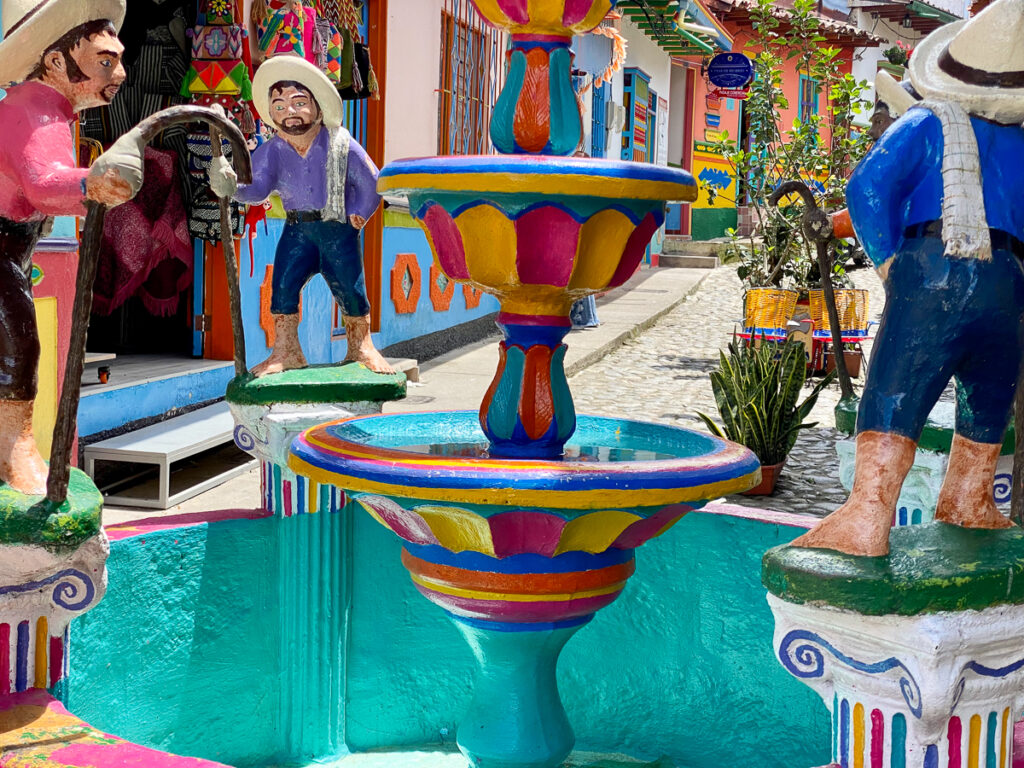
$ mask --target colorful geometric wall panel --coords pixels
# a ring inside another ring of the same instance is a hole
[[[415,254],[397,254],[394,267],[391,272],[391,298],[397,314],[410,314],[415,312],[421,293],[421,286],[422,274]]]
[[[435,311],[441,312],[449,310],[454,296],[455,287],[455,283],[448,278],[435,264],[432,264],[430,270],[430,286],[429,286],[431,302]]]

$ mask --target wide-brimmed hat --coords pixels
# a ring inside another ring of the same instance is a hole
[[[969,112],[999,122],[1010,124],[1024,122],[1024,0],[997,0],[973,18],[945,25],[932,33],[915,48],[908,67],[911,82],[923,98],[957,102]]]
[[[91,21],[110,20],[118,31],[121,27],[126,13],[126,0],[2,0],[3,39],[0,43],[0,85],[21,82],[29,76],[38,64],[46,49],[76,27]]]
[[[296,55],[285,54],[272,57],[263,63],[257,71],[253,81],[253,101],[263,121],[271,125],[275,125],[270,108],[270,88],[279,82],[292,81],[297,82],[308,88],[320,107],[323,117],[324,125],[330,128],[337,128],[341,126],[343,118],[343,102],[337,90],[328,78],[318,67]]]
[[[889,73],[883,70],[878,70],[875,81],[875,90],[879,100],[887,105],[892,116],[898,118],[918,102],[912,94],[907,91],[901,83],[896,81]]]

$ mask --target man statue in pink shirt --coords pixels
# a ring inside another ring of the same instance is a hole
[[[78,111],[109,104],[126,78],[121,58],[124,48],[116,36],[125,15],[125,0],[2,0],[3,40],[0,44],[0,83],[8,90],[0,105],[0,125],[4,131],[0,147],[0,480],[13,489],[29,495],[45,494],[47,469],[33,438],[32,423],[40,348],[31,289],[32,255],[47,218],[59,215],[85,215],[85,199],[113,207],[131,199],[142,184],[142,160],[139,136],[130,131],[88,169],[77,168],[72,124]]]

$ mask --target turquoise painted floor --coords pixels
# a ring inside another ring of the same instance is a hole
[[[417,751],[389,750],[351,755],[338,760],[325,763],[313,763],[300,766],[295,764],[278,766],[268,766],[268,768],[468,768],[468,762],[459,752],[440,748],[425,748]],[[652,762],[644,762],[619,754],[605,754],[581,752],[573,754],[565,764],[563,768],[678,768],[671,760],[665,758]]]

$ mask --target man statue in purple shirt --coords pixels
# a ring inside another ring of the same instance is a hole
[[[253,84],[254,102],[264,121],[275,126],[279,133],[253,153],[253,184],[237,186],[224,159],[211,171],[211,186],[216,194],[250,204],[263,203],[274,191],[280,195],[288,218],[275,256],[271,306],[277,340],[269,358],[252,371],[257,377],[308,366],[298,338],[300,293],[313,275],[322,274],[344,314],[348,345],[346,360],[361,363],[380,374],[394,372],[373,345],[370,330],[370,312],[359,245],[359,232],[378,208],[380,199],[376,192],[378,170],[365,151],[342,126],[343,104],[333,84],[317,67],[296,56],[281,55],[267,60],[258,70]]]

